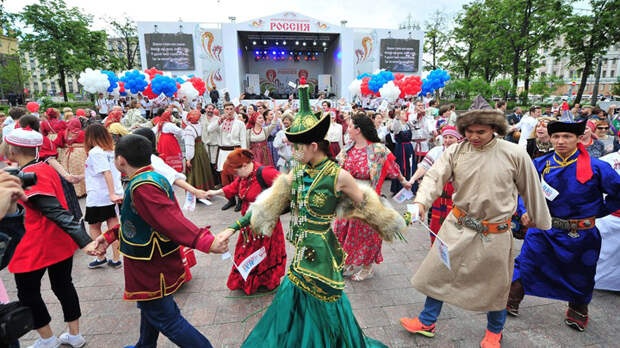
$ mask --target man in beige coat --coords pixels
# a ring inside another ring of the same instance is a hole
[[[551,228],[551,220],[535,167],[526,152],[515,144],[510,143],[499,138],[506,134],[507,124],[502,113],[492,109],[480,96],[469,111],[458,118],[457,127],[460,133],[465,135],[466,141],[450,146],[426,174],[419,188],[414,203],[419,207],[421,217],[441,193],[445,183],[451,179],[455,190],[453,197],[454,208],[441,227],[438,236],[448,246],[451,269],[444,265],[437,249],[440,243],[435,243],[412,280],[413,287],[428,296],[422,313],[417,318],[401,318],[401,325],[408,331],[430,337],[434,336],[435,324],[443,303],[447,302],[467,310],[488,312],[488,322],[486,334],[481,343],[482,348],[500,347],[501,334],[506,318],[505,306],[510,288],[515,253],[510,228],[510,219],[517,207],[517,195],[521,195],[530,214],[531,225],[543,229]]]

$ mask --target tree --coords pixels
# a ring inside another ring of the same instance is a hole
[[[136,23],[128,17],[124,17],[121,21],[114,20],[110,20],[109,24],[112,27],[115,38],[118,38],[118,45],[112,47],[112,54],[115,56],[120,58],[120,62],[123,70],[130,70],[135,68],[137,64],[138,40]]]
[[[543,76],[537,81],[533,82],[531,87],[530,92],[537,95],[541,95],[543,99],[548,97],[561,86],[564,84],[563,80],[556,76]]]
[[[616,81],[612,87],[612,95],[620,95],[620,76],[619,76]]]
[[[105,32],[90,31],[89,27],[92,23],[92,16],[83,13],[76,7],[68,8],[63,0],[39,0],[39,3],[25,6],[19,16],[28,29],[21,34],[21,48],[28,51],[35,56],[49,76],[58,75],[59,82],[65,102],[67,101],[66,82],[67,77],[76,75],[87,67],[97,68],[102,67],[107,55],[106,44],[106,36]]]
[[[620,23],[620,5],[619,0],[590,0],[591,11],[585,12],[576,12],[568,16],[564,26],[565,35],[564,40],[564,52],[569,55],[571,65],[583,67],[581,70],[581,77],[579,87],[574,102],[579,104],[586,86],[588,77],[592,72],[593,65],[596,58],[603,55],[614,42],[620,41],[620,28],[617,23]]]
[[[0,0],[0,35],[3,35],[11,37],[16,37],[19,32],[18,28],[14,24],[16,20],[17,15],[13,13],[8,12],[4,7],[4,0]]]
[[[504,100],[508,100],[509,94],[511,90],[511,81],[508,79],[499,79],[501,80],[496,80],[492,85],[494,92]]]
[[[431,16],[430,20],[425,25],[424,52],[432,56],[430,61],[424,61],[425,70],[434,70],[439,68],[439,59],[443,52],[448,41],[448,37],[445,33],[446,29],[447,16],[443,12],[436,10]]]
[[[8,92],[22,93],[24,83],[28,78],[28,73],[23,68],[21,64],[19,55],[15,54],[16,55],[0,55],[0,71],[2,72],[0,75],[0,96],[1,96]]]

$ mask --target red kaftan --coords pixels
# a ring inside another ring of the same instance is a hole
[[[334,227],[334,231],[342,247],[347,254],[346,265],[369,265],[373,263],[379,263],[383,261],[381,251],[382,241],[376,231],[370,226],[357,219],[336,219]],[[399,165],[392,159],[380,164],[370,164],[368,161],[367,148],[356,148],[354,147],[347,151],[346,157],[343,168],[352,174],[355,179],[367,181],[370,185],[370,165],[377,165],[379,173],[383,165],[387,166],[386,175],[389,178],[398,178],[400,173]]]
[[[226,285],[232,290],[241,289],[249,295],[257,291],[260,286],[264,286],[270,290],[275,289],[279,285],[286,268],[286,254],[283,230],[279,220],[271,237],[256,235],[248,228],[241,229],[235,249],[234,262],[238,265],[247,257],[264,246],[268,256],[252,270],[245,282],[237,269],[233,266]],[[254,161],[254,171],[246,178],[236,177],[232,183],[222,188],[227,199],[237,195],[242,199],[242,215],[245,215],[250,205],[263,190],[255,177],[260,164]],[[276,177],[280,174],[276,169],[270,166],[264,166],[262,172],[262,176],[267,185],[271,186]]]

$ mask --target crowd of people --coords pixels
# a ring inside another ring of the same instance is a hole
[[[400,324],[410,332],[432,337],[444,301],[468,310],[488,312],[488,325],[481,347],[499,347],[507,314],[517,316],[525,294],[568,301],[565,323],[582,332],[588,324],[588,307],[594,288],[620,291],[620,241],[614,233],[620,228],[620,110],[612,105],[608,110],[576,105],[532,106],[525,114],[520,106],[508,114],[504,100],[491,105],[478,96],[469,111],[458,115],[453,104],[441,104],[429,95],[388,104],[377,98],[364,97],[353,101],[320,99],[312,106],[305,83],[299,83],[299,101],[262,100],[255,103],[222,101],[209,103],[206,98],[122,98],[99,95],[92,109],[10,108],[8,117],[0,113],[2,140],[0,155],[7,165],[38,176],[36,184],[23,188],[17,178],[0,171],[0,190],[3,194],[0,232],[14,235],[3,254],[3,264],[14,275],[20,304],[31,309],[39,338],[32,348],[57,347],[62,343],[80,348],[86,342],[79,332],[80,302],[71,278],[74,251],[79,248],[93,257],[87,268],[125,268],[125,300],[137,301],[141,314],[140,338],[135,347],[155,347],[159,331],[180,347],[211,347],[209,341],[183,318],[171,295],[192,277],[185,258],[195,249],[207,253],[226,253],[230,236],[239,231],[233,258],[235,266],[263,250],[267,256],[246,276],[233,265],[226,285],[247,295],[279,288],[273,303],[244,342],[244,347],[319,347],[338,342],[351,347],[384,347],[381,343],[363,335],[344,292],[344,276],[358,282],[374,277],[374,265],[382,262],[382,241],[393,241],[404,226],[404,218],[381,199],[386,179],[392,197],[409,190],[421,219],[430,225],[430,251],[411,281],[415,288],[427,296],[423,311],[416,317],[401,319]],[[185,219],[175,197],[173,186],[181,188],[193,202],[219,195],[228,199],[222,210],[233,208],[242,216],[218,235]],[[69,329],[57,338],[49,325],[51,319],[40,293],[41,277],[47,271]],[[447,268],[437,252],[436,235],[449,246],[452,268]],[[288,272],[285,239],[296,246]],[[279,216],[291,211],[291,226],[284,230]],[[513,238],[525,240],[517,260]],[[112,245],[111,260],[106,257],[107,245]],[[84,213],[78,199],[85,197]]]

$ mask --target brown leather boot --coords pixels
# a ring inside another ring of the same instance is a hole
[[[515,280],[511,285],[510,291],[506,308],[508,314],[515,317],[519,317],[519,306],[524,297],[524,290],[520,280]]]

